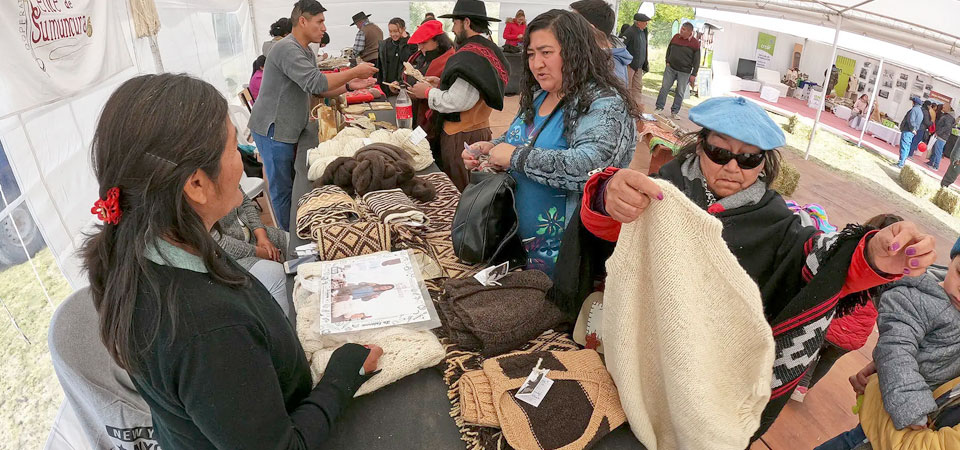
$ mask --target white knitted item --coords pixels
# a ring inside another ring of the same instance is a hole
[[[744,449],[759,425],[760,416],[770,396],[774,349],[772,331],[765,319],[759,289],[727,247],[721,236],[722,223],[691,202],[668,182],[658,181],[665,196],[663,201],[654,201],[635,223],[623,225],[616,248],[607,265],[607,278],[604,296],[603,335],[606,363],[619,391],[620,400],[634,434],[649,450]]]
[[[415,373],[422,369],[432,367],[440,363],[445,355],[443,347],[436,336],[431,331],[413,331],[400,327],[391,327],[330,335],[321,335],[319,331],[320,305],[320,296],[309,291],[301,285],[301,277],[316,276],[320,274],[312,270],[320,264],[304,264],[299,267],[294,292],[294,303],[297,313],[297,333],[309,362],[314,382],[319,381],[334,350],[346,343],[370,344],[381,346],[385,352],[379,361],[380,372],[364,383],[355,396],[365,395]]]

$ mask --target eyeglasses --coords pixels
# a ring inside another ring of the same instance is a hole
[[[728,150],[717,147],[710,144],[704,138],[701,143],[705,155],[713,162],[722,166],[735,159],[739,167],[746,170],[753,169],[759,166],[764,161],[764,156],[762,153],[750,154],[736,154]]]

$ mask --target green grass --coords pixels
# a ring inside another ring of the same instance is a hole
[[[650,47],[648,50],[649,72],[644,75],[643,80],[645,91],[644,95],[651,95],[655,98],[659,92],[663,81],[663,73],[665,69],[665,60],[666,48]],[[699,104],[707,98],[696,97],[691,95],[690,98],[684,100],[682,105],[686,108],[690,108]],[[668,97],[666,108],[667,110],[672,103],[672,97]],[[652,113],[652,111],[646,111],[645,112]]]
[[[26,342],[16,330],[6,312],[0,307],[0,312],[4,325],[0,326],[0,406],[0,448],[22,449],[39,449],[45,443],[51,425],[63,397],[62,390],[53,370],[46,339],[53,308],[49,305],[37,280],[29,265],[25,263],[0,272],[0,296],[30,342]],[[35,265],[55,305],[64,299],[71,291],[49,249],[43,249],[34,258]]]

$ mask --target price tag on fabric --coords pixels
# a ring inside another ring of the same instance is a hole
[[[509,271],[509,262],[505,262],[500,265],[489,267],[481,271],[474,275],[475,279],[485,286],[499,285],[498,280],[506,275]]]
[[[537,366],[533,369],[515,395],[515,398],[529,404],[534,407],[538,407],[552,386],[554,381],[548,378],[549,369],[539,369],[542,362],[542,357],[538,362]]]
[[[419,125],[411,134],[409,138],[410,142],[415,145],[418,145],[422,140],[426,138],[426,132]]]

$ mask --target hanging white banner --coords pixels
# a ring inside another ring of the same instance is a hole
[[[125,42],[129,38],[123,34],[118,15],[124,8],[109,8],[109,0],[7,0],[0,3],[0,55],[0,59],[9,70],[0,71],[0,117],[24,111],[32,107],[60,99],[91,87],[132,65]]]

